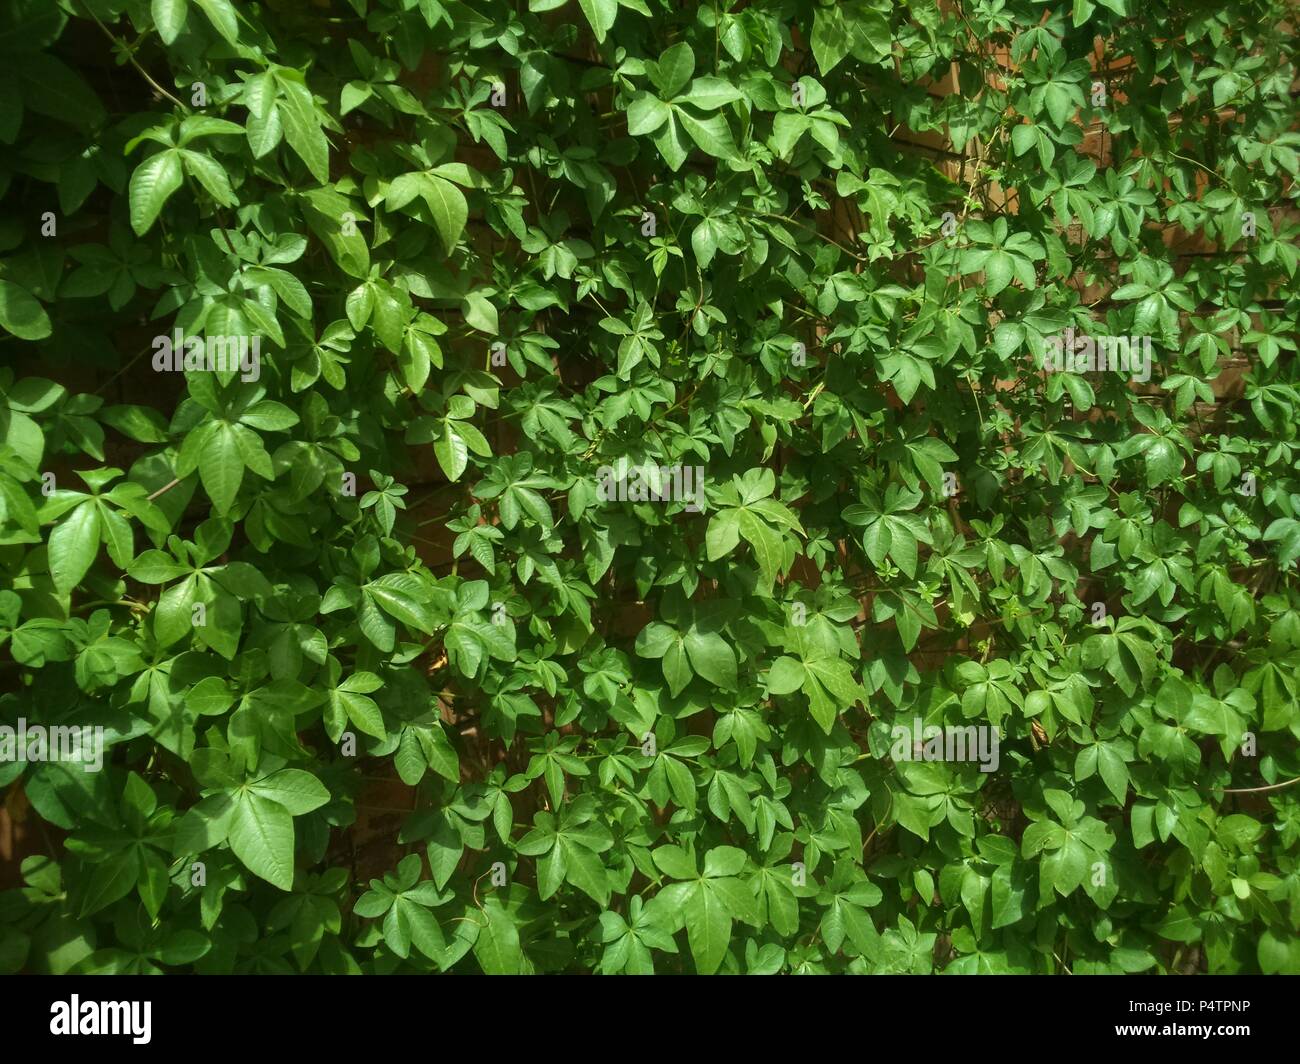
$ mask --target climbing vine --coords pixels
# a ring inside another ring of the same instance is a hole
[[[0,24],[0,789],[19,855],[0,896],[0,970],[48,972],[1300,973],[1300,547],[1295,10],[1283,1],[765,0],[687,4],[641,0],[3,0]]]

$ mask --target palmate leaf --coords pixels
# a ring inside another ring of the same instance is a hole
[[[923,520],[918,516],[905,512],[920,501],[920,493],[891,489],[882,506],[874,500],[866,504],[849,506],[843,513],[844,520],[850,524],[863,526],[862,543],[868,558],[877,565],[889,558],[908,576],[914,576],[918,563],[918,542],[931,542],[930,533]]]
[[[446,253],[451,254],[464,229],[468,215],[468,205],[462,192],[451,182],[435,174],[422,172],[403,175],[395,180],[389,188],[386,202],[389,209],[400,209],[418,197],[426,205]]]
[[[481,457],[491,457],[492,453],[490,445],[479,429],[465,420],[449,417],[443,421],[443,432],[434,443],[434,452],[443,471],[451,482],[458,480],[468,466],[470,450]]]
[[[357,686],[357,675],[329,693],[330,704],[335,716],[338,732],[342,730],[342,722],[349,721],[361,732],[382,739],[386,734],[382,712],[375,701],[362,692],[376,689],[368,684],[364,686]]]
[[[328,801],[328,791],[311,774],[295,769],[283,769],[245,785],[232,793],[233,800],[228,816],[228,838],[232,851],[250,871],[283,890],[291,890],[294,874],[294,838],[293,817],[312,811]]]
[[[839,713],[857,703],[865,701],[865,692],[854,678],[848,663],[812,648],[809,652],[811,656],[801,660],[788,656],[777,657],[768,675],[768,691],[779,696],[801,690],[808,696],[810,713],[820,726],[829,734]]]
[[[680,693],[695,675],[720,688],[734,690],[737,684],[737,660],[734,650],[719,633],[701,630],[693,625],[682,633],[661,623],[651,623],[637,638],[636,651],[639,656],[662,659],[662,671],[674,696]]]
[[[687,881],[668,885],[661,890],[653,902],[657,912],[674,915],[676,924],[685,926],[691,953],[699,974],[713,974],[721,967],[732,937],[733,922],[736,918],[752,924],[758,920],[758,908],[750,885],[736,876],[745,865],[745,852],[730,846],[717,847],[706,853],[703,874],[696,873],[694,859],[676,847],[663,845],[651,854],[656,865],[669,876]]]
[[[513,529],[525,515],[530,519],[547,528],[553,526],[554,518],[549,505],[538,489],[551,488],[552,482],[548,476],[532,473],[532,455],[527,452],[521,455],[506,458],[493,468],[488,479],[476,489],[478,497],[482,499],[500,498],[499,507],[502,523],[506,529]]]
[[[723,557],[736,547],[742,537],[751,545],[758,566],[763,592],[769,594],[786,562],[785,531],[803,531],[798,521],[787,507],[763,496],[771,494],[772,484],[770,470],[753,471],[747,474],[744,483],[745,496],[736,498],[737,505],[720,508],[710,521],[705,537],[708,560],[713,561]]]

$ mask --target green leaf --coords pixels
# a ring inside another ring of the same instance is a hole
[[[694,142],[706,153],[716,158],[732,159],[738,156],[737,150],[732,137],[731,131],[722,115],[714,114],[703,120],[696,118],[684,109],[677,109],[675,116]]]
[[[457,784],[461,778],[459,756],[443,728],[438,725],[420,731],[419,737],[425,758],[430,768],[445,778]]]
[[[7,280],[0,280],[0,325],[13,335],[25,340],[41,340],[51,335],[52,329],[50,318],[39,302],[26,290]]]
[[[79,505],[52,530],[49,537],[49,561],[50,573],[56,589],[62,595],[67,595],[78,585],[93,563],[98,551],[102,526],[98,504],[87,502]]]
[[[852,41],[851,33],[842,7],[837,4],[815,9],[811,43],[812,51],[819,70],[823,75],[828,74],[848,55]]]
[[[728,104],[744,98],[740,90],[730,83],[720,78],[706,76],[695,79],[690,86],[689,91],[679,99],[705,110],[715,110]]]
[[[737,684],[737,665],[735,653],[719,633],[703,633],[693,629],[685,635],[684,645],[694,672],[716,686],[733,691]]]
[[[234,426],[224,422],[216,424],[211,432],[205,437],[203,449],[199,461],[199,472],[204,489],[211,499],[218,513],[227,514],[233,505],[243,479],[244,469],[244,459]]]
[[[603,908],[609,905],[610,886],[606,872],[598,855],[584,845],[571,841],[562,835],[557,838],[557,847],[562,849],[565,856],[567,880],[594,900]]]
[[[657,84],[665,98],[671,98],[677,96],[690,80],[695,70],[695,57],[689,44],[683,41],[667,49],[660,57],[657,65],[658,73]]]
[[[235,44],[238,40],[238,20],[236,12],[231,0],[192,0],[195,4],[201,8],[213,26],[228,43]]]
[[[302,199],[305,218],[315,234],[326,246],[335,262],[351,277],[363,279],[368,276],[370,260],[369,247],[361,230],[363,215],[350,200],[331,189],[317,189],[304,193]]]
[[[251,793],[281,805],[293,816],[301,815],[312,811],[329,802],[329,792],[317,778],[304,770],[285,768],[249,784],[248,788]]]
[[[329,183],[329,145],[321,125],[312,94],[305,84],[291,77],[280,76],[278,80],[281,90],[277,106],[283,123],[284,134],[290,145],[306,165],[316,180],[323,185]]]
[[[253,791],[247,791],[236,798],[229,828],[229,842],[237,858],[253,873],[283,890],[291,890],[293,879],[294,833],[291,814],[284,806]]]
[[[490,975],[520,974],[523,970],[523,958],[518,930],[511,917],[494,898],[489,898],[483,905],[476,919],[480,928],[473,947],[473,952],[484,973]]]
[[[618,11],[618,0],[579,0],[579,5],[592,29],[598,43],[603,43],[609,30],[614,26]]]
[[[985,265],[985,284],[989,295],[994,296],[1007,287],[1014,275],[1014,260],[1007,252],[995,251],[987,259]]]
[[[167,149],[152,156],[139,165],[132,174],[129,191],[131,225],[137,235],[142,236],[153,226],[167,200],[183,184],[183,170],[179,152],[173,149]]]
[[[164,44],[171,45],[179,35],[185,24],[188,4],[186,0],[152,0],[152,15],[155,25]]]
[[[450,256],[464,229],[469,214],[465,198],[458,188],[446,180],[430,175],[425,175],[426,179],[422,193],[431,213],[445,252]]]
[[[448,420],[444,423],[444,432],[434,443],[434,450],[440,466],[450,482],[458,480],[468,465],[468,447],[465,437],[457,430],[455,422]]]
[[[782,656],[773,663],[768,675],[768,688],[770,693],[778,695],[791,693],[801,688],[806,681],[807,673],[803,665],[795,659],[787,656]]]
[[[683,907],[688,942],[698,974],[713,974],[721,967],[731,938],[732,917],[721,895],[704,881],[695,885]]]
[[[673,112],[669,104],[648,93],[640,93],[633,100],[627,111],[629,136],[639,136],[652,134],[669,120]]]
[[[739,532],[751,546],[762,578],[762,585],[766,593],[770,593],[784,561],[784,550],[782,544],[782,537],[761,520],[747,510],[743,510],[738,513],[737,521]]]

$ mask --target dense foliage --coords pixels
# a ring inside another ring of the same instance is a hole
[[[0,763],[9,820],[35,847],[0,903],[0,969],[40,971],[883,972],[1300,972],[1300,536],[1295,35],[1285,1],[721,0],[4,0],[0,5],[0,678],[0,724],[103,728],[103,769],[36,756]],[[1039,356],[1061,333],[1149,338],[1150,373],[1048,369]],[[895,735],[917,723],[997,740],[995,761],[929,759]],[[186,337],[250,342],[245,363],[189,361]],[[376,851],[373,828],[378,794],[407,804]]]

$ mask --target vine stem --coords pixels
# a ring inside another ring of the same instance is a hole
[[[1229,794],[1239,794],[1268,792],[1285,788],[1300,782],[1300,776],[1284,782],[1260,787],[1250,788],[1224,788],[1222,793]]]
[[[90,8],[86,6],[87,12],[108,38],[115,44],[122,49],[130,63],[155,91],[178,107],[183,111],[189,110],[184,103],[157,82],[137,60],[124,41],[119,38],[106,26]]]
[[[151,502],[167,492],[180,483],[181,478],[177,477],[147,497],[147,501]]]

